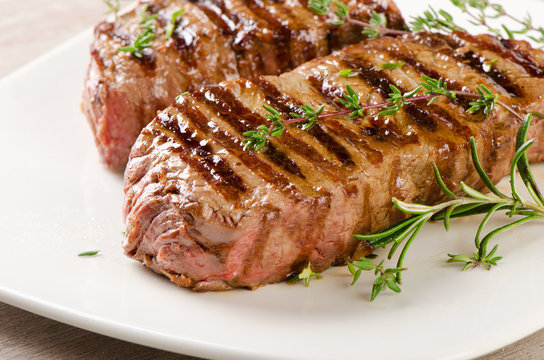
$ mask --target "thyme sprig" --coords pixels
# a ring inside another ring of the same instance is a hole
[[[311,263],[307,263],[309,264],[297,275],[296,275],[287,281],[290,283],[295,283],[300,280],[304,280],[304,284],[307,288],[308,287],[310,283],[312,277],[315,278],[322,278],[322,275],[318,273],[313,272],[311,267]]]
[[[391,29],[387,28],[387,20],[384,14],[382,13],[373,12],[368,22],[361,21],[350,17],[348,6],[342,2],[334,0],[310,0],[308,4],[308,8],[318,15],[326,15],[330,17],[327,21],[333,25],[339,26],[347,23],[363,27],[363,33],[370,38],[377,38],[387,34],[398,35],[407,34],[406,31]]]
[[[352,19],[349,14],[349,8],[343,3],[339,1],[323,0],[310,0],[308,8],[317,14],[329,17],[328,22],[338,26],[348,23],[362,27],[365,35],[369,38],[378,38],[384,35],[401,35],[409,32],[434,31],[450,32],[455,31],[467,31],[463,27],[457,24],[452,14],[442,9],[436,10],[431,6],[419,16],[412,17],[409,27],[406,31],[387,29],[387,20],[384,14],[374,12],[368,22]],[[516,35],[525,35],[536,43],[544,46],[544,28],[534,25],[532,17],[528,14],[522,19],[516,17],[506,11],[503,6],[488,0],[449,0],[468,17],[471,24],[478,26],[483,26],[491,33],[495,35],[514,39]],[[492,23],[501,18],[506,18],[522,26],[517,29],[511,29],[504,22],[497,27]]]
[[[402,245],[402,251],[398,257],[395,269],[401,269],[408,249],[423,226],[430,220],[442,220],[446,231],[450,229],[450,223],[452,218],[472,216],[478,214],[486,214],[478,227],[474,240],[476,250],[471,256],[463,254],[458,255],[448,254],[448,263],[460,263],[464,264],[463,270],[482,266],[488,269],[496,265],[502,257],[497,255],[498,243],[488,252],[489,242],[499,234],[528,222],[538,219],[544,218],[544,197],[540,191],[528,166],[527,151],[535,140],[527,140],[527,134],[533,114],[528,114],[524,119],[519,129],[516,141],[516,152],[511,164],[510,181],[512,194],[509,196],[500,191],[492,182],[482,166],[477,153],[476,141],[473,137],[469,140],[473,165],[490,194],[485,194],[461,182],[463,196],[459,196],[449,189],[442,178],[435,163],[433,166],[436,182],[443,193],[452,199],[451,200],[432,206],[403,202],[393,197],[393,204],[399,210],[411,216],[405,220],[378,234],[366,235],[353,235],[356,239],[367,242],[371,246],[375,248],[382,248],[392,244],[387,258],[391,259]],[[491,218],[497,213],[503,211],[510,217],[517,217],[514,221],[491,231],[482,237],[485,228]],[[533,201],[528,201],[522,198],[515,184],[516,168]],[[395,281],[398,286],[402,283],[400,271],[395,274]],[[359,275],[347,266],[354,277],[354,283]]]
[[[450,0],[452,4],[468,17],[471,24],[484,27],[491,33],[498,36],[514,39],[516,35],[525,35],[536,43],[544,46],[544,28],[535,26],[531,17],[528,13],[524,19],[520,19],[507,12],[502,5],[493,2],[488,0]],[[433,31],[442,31],[446,32],[455,31],[466,31],[464,28],[455,23],[452,15],[444,10],[435,10],[431,7],[420,16],[413,17],[411,23],[411,31],[417,32],[426,30]],[[498,27],[492,24],[502,18],[507,18],[521,26],[521,28],[515,29],[510,28],[504,23],[500,23]]]
[[[359,103],[359,95],[355,92],[351,86],[346,85],[345,90],[346,90],[342,98],[338,98],[338,101],[347,108],[353,112],[346,117],[349,119],[354,119],[358,117],[364,116],[364,110]]]
[[[472,113],[479,112],[482,108],[485,115],[487,116],[493,111],[498,100],[498,95],[493,93],[484,85],[477,86],[477,92],[481,95],[480,99],[470,103],[471,107],[466,112]]]
[[[397,113],[409,102],[427,101],[427,105],[432,105],[440,96],[453,99],[460,95],[477,99],[471,104],[470,113],[482,112],[487,116],[494,110],[497,103],[518,117],[520,116],[507,105],[498,100],[498,96],[491,94],[488,88],[483,85],[478,86],[475,93],[464,91],[453,91],[448,89],[447,84],[443,79],[436,79],[423,75],[420,85],[411,91],[403,93],[395,85],[390,85],[391,92],[386,102],[368,105],[360,105],[360,96],[350,85],[346,85],[342,97],[337,98],[338,102],[343,105],[346,109],[328,113],[324,113],[324,106],[315,109],[308,105],[301,106],[300,113],[290,113],[290,118],[284,120],[278,111],[268,105],[262,105],[269,113],[265,115],[272,123],[270,127],[262,125],[255,130],[242,133],[247,138],[243,140],[244,149],[253,149],[258,152],[265,146],[269,137],[279,137],[287,130],[286,125],[293,124],[300,124],[303,130],[308,130],[319,120],[337,116],[344,116],[351,121],[364,116],[367,110],[375,109],[382,110],[376,115],[381,116],[389,116]],[[426,90],[420,95],[422,89]]]
[[[282,135],[285,130],[285,124],[281,119],[278,111],[270,106],[265,104],[263,108],[268,111],[267,118],[273,123],[269,128],[264,125],[257,126],[257,130],[248,131],[242,134],[248,139],[243,140],[242,143],[244,150],[249,149],[253,149],[257,151],[261,150],[266,145],[268,137],[277,137]],[[309,118],[300,121],[310,121]]]
[[[507,12],[502,5],[494,3],[488,0],[451,0],[453,4],[472,19],[471,23],[478,26],[484,26],[492,33],[499,36],[506,35],[506,37],[513,39],[515,34],[526,35],[537,43],[544,44],[544,28],[534,26],[531,15],[527,14],[526,18],[520,19]],[[512,30],[503,23],[497,28],[491,25],[490,20],[498,19],[502,17],[507,17],[523,27],[516,30]]]
[[[454,23],[453,16],[449,13],[444,10],[440,10],[436,11],[433,7],[429,6],[429,9],[423,12],[423,15],[412,17],[412,21],[410,23],[411,27],[411,31],[415,32],[426,31],[443,30],[448,31],[465,31],[465,29],[458,25]]]
[[[103,1],[108,8],[110,10],[107,12],[113,14],[116,19],[117,17],[117,15],[120,9],[120,0],[103,0]]]
[[[156,24],[155,20],[158,18],[158,14],[148,15],[147,16],[148,4],[145,4],[142,8],[139,14],[140,20],[139,28],[143,30],[137,35],[137,36],[132,45],[118,48],[119,51],[128,52],[137,58],[143,58],[143,51],[148,48],[152,47],[151,43],[155,38],[155,32]]]
[[[380,116],[387,116],[392,115],[400,111],[407,101],[415,96],[423,87],[420,86],[409,92],[402,94],[400,90],[394,85],[390,85],[390,89],[393,91],[389,95],[388,101],[392,105],[383,106],[382,109],[384,110],[377,114]]]
[[[386,260],[382,260],[377,266],[367,257],[364,257],[356,261],[348,261],[347,266],[350,272],[354,276],[351,285],[354,285],[360,277],[362,271],[374,271],[374,275],[377,276],[373,284],[371,296],[371,301],[373,301],[380,292],[388,288],[397,293],[401,293],[401,289],[396,280],[396,274],[406,270],[405,268],[392,268],[384,269],[383,265]]]

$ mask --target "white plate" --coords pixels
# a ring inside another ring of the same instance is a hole
[[[83,76],[88,57],[89,31],[0,82],[0,152],[2,156],[2,204],[0,211],[0,300],[72,325],[133,342],[195,356],[228,359],[336,359],[359,358],[386,359],[452,359],[474,357],[504,346],[544,327],[544,269],[541,258],[544,253],[543,224],[528,225],[500,238],[500,254],[506,257],[494,271],[461,272],[459,267],[445,264],[447,252],[470,253],[476,220],[458,220],[450,233],[445,233],[440,224],[428,225],[408,253],[402,294],[383,293],[373,304],[368,301],[373,276],[363,276],[355,287],[350,287],[350,277],[345,268],[327,270],[322,280],[312,282],[310,287],[282,284],[268,286],[252,292],[244,290],[199,294],[182,289],[123,256],[120,245],[123,228],[121,220],[122,175],[105,170],[99,164],[89,129],[80,111],[79,102]],[[531,9],[533,13],[544,13],[544,4],[521,0],[516,2],[518,10]],[[399,0],[400,6],[408,13],[420,12],[425,6],[423,2]],[[99,248],[102,254],[91,258],[79,258],[78,253]],[[537,166],[538,179],[544,180],[544,167]]]

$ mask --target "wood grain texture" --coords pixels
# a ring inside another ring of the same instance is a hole
[[[170,353],[122,341],[96,334],[41,317],[5,304],[0,303],[0,359],[42,359],[57,360],[80,359],[84,360],[107,359],[149,359],[168,360],[173,359],[190,360],[195,358]],[[0,78],[50,49],[60,44],[101,19],[107,9],[100,0],[0,0],[0,46]],[[489,355],[483,357],[478,360],[544,359],[544,329],[538,333]]]

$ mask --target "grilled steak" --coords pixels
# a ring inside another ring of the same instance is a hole
[[[324,17],[316,15],[306,8],[307,0],[285,1],[281,0],[152,0],[136,4],[148,4],[146,15],[158,14],[156,36],[152,43],[152,48],[144,50],[141,60],[130,53],[117,51],[120,47],[132,45],[139,32],[141,6],[136,6],[113,22],[102,22],[95,29],[95,37],[91,47],[91,58],[83,94],[83,109],[91,125],[102,161],[107,167],[116,168],[126,165],[130,149],[142,128],[153,119],[158,111],[170,105],[178,94],[188,90],[197,90],[201,85],[217,84],[222,81],[268,74],[277,75],[316,57],[325,55],[348,44],[356,43],[362,39],[361,29],[348,25],[336,27],[326,22]],[[403,28],[404,22],[396,6],[389,0],[358,0],[349,2],[351,18],[368,20],[373,11],[385,14],[391,28]],[[165,30],[171,21],[172,14],[181,9],[186,9],[170,39],[165,40]]]
[[[190,94],[162,112],[144,129],[133,148],[125,175],[125,216],[127,229],[124,248],[129,256],[166,275],[178,285],[199,290],[218,290],[240,287],[250,288],[279,281],[299,271],[310,261],[314,270],[321,271],[358,251],[361,255],[370,251],[352,238],[352,234],[380,231],[403,219],[403,214],[393,208],[391,198],[430,204],[443,199],[434,179],[432,163],[436,162],[448,186],[458,192],[462,181],[478,189],[484,187],[472,166],[469,147],[469,137],[475,136],[482,164],[495,183],[508,173],[520,120],[499,106],[488,118],[481,114],[469,115],[466,111],[472,98],[459,97],[453,101],[442,98],[430,106],[423,102],[409,103],[396,115],[385,118],[370,110],[364,118],[349,120],[339,116],[318,122],[308,132],[291,125],[283,136],[273,138],[260,152],[246,151],[242,148],[243,133],[262,124],[269,124],[261,104],[268,104],[287,117],[306,103],[315,108],[324,103],[326,113],[343,109],[337,99],[348,84],[359,94],[362,104],[382,103],[387,97],[392,83],[405,92],[419,85],[422,74],[446,80],[450,89],[474,90],[477,85],[484,84],[519,112],[542,111],[544,107],[541,92],[544,87],[544,53],[530,48],[526,43],[458,33],[451,36],[422,33],[398,38],[369,40],[308,63],[286,74],[225,82],[217,86],[208,86]],[[379,68],[382,63],[404,61],[404,66],[390,70]],[[531,136],[543,135],[542,122],[535,119]],[[543,141],[535,143],[534,160],[544,154]],[[340,77],[339,70],[353,69],[354,77]]]

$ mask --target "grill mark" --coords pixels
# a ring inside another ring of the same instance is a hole
[[[462,60],[464,64],[470,67],[491,81],[494,82],[497,87],[501,87],[512,96],[520,97],[524,95],[523,90],[503,72],[493,67],[491,67],[486,71],[485,57],[481,55],[475,50],[470,50],[461,54],[455,52],[455,50],[462,46],[460,43],[450,36],[439,34],[424,34],[427,36],[418,37],[419,43],[430,48],[437,49],[441,53],[453,58]]]
[[[343,92],[341,90],[334,86],[326,84],[325,83],[326,78],[318,75],[311,75],[306,78],[314,90],[316,90],[328,104],[336,108],[340,108],[344,105],[337,99],[342,96]]]
[[[195,56],[195,46],[198,39],[198,35],[191,30],[187,28],[189,24],[188,18],[183,17],[178,28],[173,32],[172,37],[173,41],[173,45],[175,49],[183,61],[189,66],[193,68],[197,66],[197,62]]]
[[[265,181],[274,185],[280,189],[287,191],[291,190],[291,184],[288,178],[279,173],[275,172],[267,163],[262,161],[257,157],[244,150],[240,141],[225,131],[222,131],[211,125],[208,119],[196,108],[185,103],[179,104],[177,103],[173,105],[182,115],[191,120],[194,125],[207,136],[212,138],[228,150],[253,172],[257,174]]]
[[[283,24],[281,20],[266,9],[261,0],[244,0],[246,7],[259,19],[265,21],[274,33],[275,46],[277,51],[277,59],[279,67],[279,73],[292,69],[293,65],[293,58],[292,60],[289,44],[293,35],[291,30],[287,25]]]
[[[394,85],[392,81],[386,73],[373,67],[373,65],[367,61],[344,54],[341,58],[345,64],[357,73],[359,78],[371,86],[381,95],[386,99],[391,91],[390,85]],[[431,131],[435,131],[437,128],[437,122],[433,118],[429,112],[421,108],[414,103],[407,102],[403,109],[412,119],[417,124],[424,130]],[[404,93],[406,90],[398,86],[397,87]]]
[[[277,141],[284,145],[289,147],[289,150],[299,155],[314,165],[322,173],[333,181],[343,183],[345,178],[341,170],[333,163],[319,154],[317,150],[312,146],[291,135],[289,132],[285,132],[281,137],[276,138]],[[270,125],[269,121],[263,117],[253,112],[247,108],[227,89],[221,88],[223,95],[227,97],[220,100],[223,103],[211,106],[225,106],[225,111],[229,112],[236,111],[235,113],[239,115],[231,126],[235,128],[240,134],[249,130],[253,130],[255,126],[262,125]],[[207,91],[211,94],[215,91],[216,87],[206,87],[203,92]],[[204,93],[198,92],[193,95],[204,97]],[[216,101],[219,100],[216,96]]]
[[[428,108],[432,109],[432,112],[441,122],[445,124],[447,128],[453,131],[455,135],[465,138],[472,136],[472,131],[468,126],[464,125],[455,117],[446,110],[437,105],[433,104]],[[389,51],[389,55],[396,59],[398,59],[406,62],[407,66],[411,67],[415,71],[434,78],[445,78],[444,76],[432,69],[430,69],[405,54],[400,53],[400,51],[393,52]],[[466,111],[472,105],[468,104],[473,100],[467,97],[457,96],[453,101],[454,104],[461,107]],[[448,88],[454,90],[463,90],[462,86],[457,81],[445,80],[448,84]],[[406,89],[399,88],[405,93]],[[428,113],[425,109],[421,109],[427,113]]]
[[[255,237],[251,247],[246,253],[246,256],[244,257],[243,266],[241,270],[241,275],[245,276],[250,273],[254,264],[260,264],[263,257],[263,252],[265,248],[272,229],[275,222],[274,219],[278,218],[277,214],[279,211],[279,209],[271,209],[269,213],[263,213],[260,218],[260,224],[258,233]],[[277,215],[269,218],[268,214],[273,214]]]
[[[233,171],[225,161],[217,157],[214,159],[210,145],[202,145],[192,134],[185,132],[180,129],[179,124],[174,123],[173,119],[169,117],[157,117],[158,123],[166,130],[170,131],[184,145],[173,149],[173,151],[178,152],[182,160],[186,163],[200,176],[217,191],[221,193],[226,200],[237,201],[240,197],[240,193],[244,193],[247,189],[244,184],[242,179]],[[157,134],[155,129],[153,134],[163,140],[169,141],[164,134]]]
[[[471,50],[467,51],[469,52],[464,53],[461,57],[465,62],[469,66],[487,78],[493,81],[499,87],[501,87],[512,96],[516,97],[520,97],[524,95],[522,89],[514,83],[501,71],[492,66],[491,65],[486,72],[485,65],[486,67],[485,58]]]
[[[300,107],[303,105],[297,100],[292,98],[286,94],[280,92],[278,88],[260,76],[259,78],[250,79],[250,82],[259,87],[265,96],[265,98],[270,104],[274,108],[284,116],[286,117],[290,117],[290,113],[293,112],[301,114]],[[339,143],[323,129],[326,129],[322,124],[317,123],[307,132],[311,135],[318,141],[341,162],[344,166],[350,166],[355,164],[346,148]]]
[[[236,28],[236,24],[224,14],[224,10],[220,7],[210,2],[206,1],[196,1],[192,0],[191,2],[203,12],[208,18],[219,30],[220,34],[225,35],[234,35]]]
[[[395,145],[413,144],[418,142],[417,136],[406,136],[406,134],[401,134],[400,130],[393,122],[385,123],[376,118],[371,120],[373,127],[363,128],[359,127],[363,135],[374,137],[380,141],[389,141]],[[369,146],[368,142],[361,137],[360,134],[353,133],[350,129],[345,127],[338,121],[329,119],[327,122],[329,129],[334,132],[337,136],[343,137],[361,149],[369,158],[373,164],[383,161],[383,154]],[[336,108],[342,108],[343,105],[337,100],[342,95],[342,91],[333,86],[325,84],[325,78],[317,75],[312,75],[306,78],[312,86],[321,96],[325,101]]]
[[[540,78],[544,77],[544,68],[536,61],[532,58],[530,54],[524,51],[519,51],[514,49],[515,45],[514,40],[506,39],[501,39],[501,44],[517,58],[521,60],[526,67],[526,68],[530,69],[532,75],[536,77],[540,77]]]
[[[380,164],[384,159],[383,153],[376,149],[372,148],[366,140],[358,134],[346,129],[339,121],[329,119],[327,122],[328,128],[331,132],[337,136],[341,137],[345,137],[352,145],[362,150],[361,151],[370,162],[375,165]],[[416,141],[417,143],[417,136]]]
[[[315,224],[325,224],[328,216],[331,210],[331,194],[327,194],[325,197],[313,199],[313,206],[307,211],[311,211],[311,213],[308,217],[306,225],[310,227],[312,231],[307,231],[304,238],[299,240],[301,245],[296,258],[292,263],[290,273],[297,274],[307,265],[311,259],[313,251],[319,251],[317,246],[322,238],[323,230],[322,226],[312,226]],[[322,266],[322,264],[317,263],[313,263],[312,266]],[[338,243],[338,247],[344,244]]]
[[[397,51],[388,51],[388,54],[394,58],[403,61],[410,66],[419,73],[436,79],[443,78],[447,84],[449,89],[457,91],[464,91],[463,87],[456,81],[445,76],[433,69],[429,68],[412,57],[408,54]],[[466,111],[471,107],[470,103],[474,99],[464,96],[459,95],[454,99],[450,100],[455,104],[461,107]]]
[[[254,29],[248,32],[245,30],[252,26],[251,20],[256,21],[255,19],[246,19],[242,18],[227,8],[223,0],[213,0],[209,1],[203,0],[190,0],[203,11],[214,24],[219,27],[224,34],[230,35],[231,47],[236,56],[238,72],[243,73],[241,68],[249,66],[244,62],[249,60],[257,73],[264,73],[264,67],[263,59],[259,55],[258,46],[251,40],[255,37],[252,34]]]
[[[478,37],[462,32],[457,32],[453,35],[465,41],[477,45],[480,49],[487,50],[500,54],[504,58],[506,58],[524,68],[526,72],[532,76],[541,78],[544,77],[544,69],[538,65],[538,63],[527,54],[513,49],[514,42],[504,39],[500,41],[498,39],[491,37]]]
[[[247,121],[255,124],[252,120],[258,117],[241,104],[230,91],[218,86],[213,86],[204,89],[193,94],[198,100],[206,104],[239,133],[243,133],[254,129]],[[292,160],[270,143],[269,143],[263,153],[269,160],[277,165],[281,168],[295,176],[305,179],[298,165]],[[267,122],[264,118],[256,123],[263,124]]]

